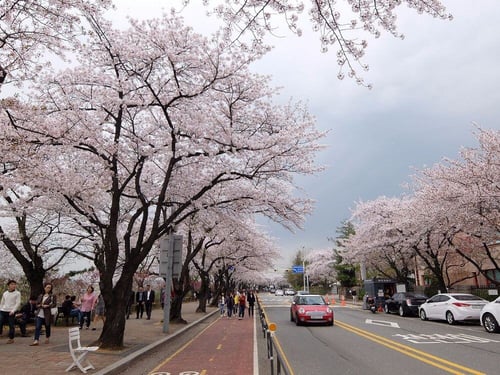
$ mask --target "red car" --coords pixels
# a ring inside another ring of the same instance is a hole
[[[295,322],[297,325],[310,323],[313,324],[324,324],[332,326],[334,323],[334,314],[333,310],[325,301],[321,295],[296,295],[293,300],[290,309],[290,320]]]

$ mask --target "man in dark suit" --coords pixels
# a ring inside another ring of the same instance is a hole
[[[155,293],[152,289],[151,291],[151,287],[148,283],[148,285],[146,285],[146,291],[144,292],[145,296],[145,306],[147,318],[147,320],[151,320],[152,305],[154,304],[155,298]]]
[[[142,286],[141,285],[136,293],[136,319],[142,318],[144,312],[145,300],[146,298],[144,290]]]

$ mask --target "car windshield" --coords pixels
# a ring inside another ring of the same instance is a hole
[[[455,300],[468,301],[483,301],[483,299],[477,296],[473,295],[453,295],[453,298],[457,299]]]
[[[299,298],[298,303],[298,304],[303,305],[324,305],[325,303],[321,296],[303,296]]]

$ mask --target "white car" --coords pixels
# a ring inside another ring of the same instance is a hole
[[[275,296],[284,296],[284,291],[281,289],[277,289],[275,292]]]
[[[487,332],[492,333],[496,332],[500,332],[500,296],[493,301],[485,305],[481,311],[480,320],[481,324]]]
[[[476,320],[480,319],[481,310],[488,302],[487,300],[471,294],[457,293],[443,293],[435,295],[419,306],[419,315],[422,320],[432,319],[441,320],[446,320],[449,324],[453,324],[457,321]]]

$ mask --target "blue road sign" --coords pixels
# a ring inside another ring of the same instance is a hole
[[[303,266],[299,266],[297,265],[292,267],[292,273],[304,273],[304,268]]]

